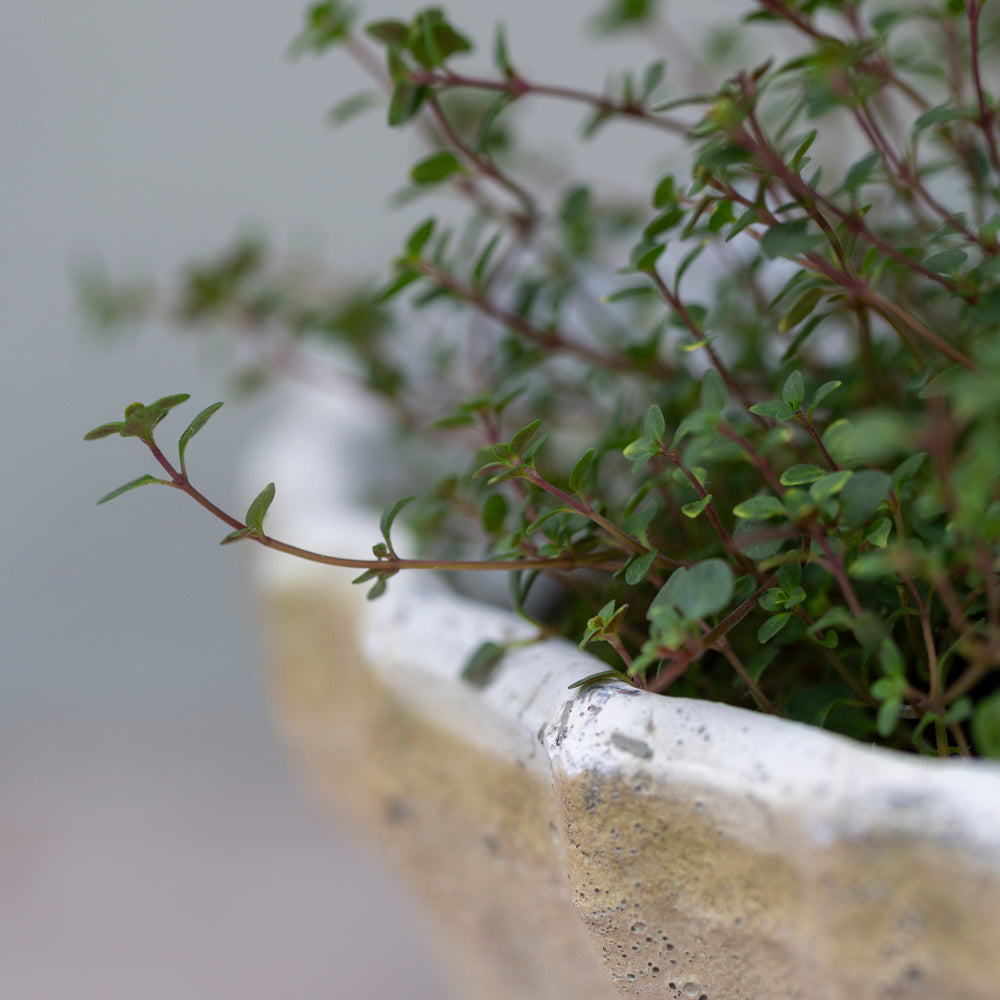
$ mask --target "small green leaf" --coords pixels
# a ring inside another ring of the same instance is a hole
[[[684,515],[692,519],[698,517],[708,506],[712,500],[712,495],[708,494],[698,500],[682,505],[681,510]]]
[[[674,276],[674,284],[675,288],[679,285],[685,273],[710,244],[707,238],[700,242],[683,257],[677,266]],[[687,307],[689,314],[694,312],[695,307],[689,304]]]
[[[784,603],[784,591],[778,588],[770,588],[758,599],[758,603],[761,608],[766,611],[777,611]]]
[[[768,258],[785,257],[794,257],[807,252],[825,240],[820,234],[810,233],[807,220],[797,220],[776,224],[768,229],[761,238],[760,245],[762,251]]]
[[[482,689],[488,686],[494,675],[497,667],[507,651],[506,647],[491,641],[485,641],[470,655],[461,672],[461,679],[475,688]]]
[[[854,472],[849,481],[843,489],[840,497],[843,516],[849,524],[861,524],[872,516],[880,505],[887,499],[891,486],[891,480],[889,475],[878,470],[862,469]]]
[[[839,628],[853,630],[855,622],[853,616],[843,606],[835,606],[825,613],[809,627],[808,632],[814,634],[828,628]]]
[[[245,527],[233,531],[228,534],[221,540],[220,545],[225,545],[240,540],[253,537],[253,531]]]
[[[429,87],[416,87],[404,81],[396,82],[389,103],[387,120],[390,127],[395,127],[403,125],[410,121],[419,111],[429,92]]]
[[[709,559],[676,570],[654,599],[649,610],[653,611],[654,607],[662,605],[675,608],[689,620],[697,621],[717,612],[727,606],[732,596],[734,585],[732,570],[727,563],[720,559]]]
[[[646,438],[658,443],[662,441],[666,428],[665,420],[662,411],[658,406],[654,404],[649,407],[645,416],[644,423],[644,434]]]
[[[743,519],[764,520],[778,516],[786,516],[787,512],[781,501],[772,495],[762,494],[751,498],[738,504],[733,510],[734,516]]]
[[[568,484],[571,491],[579,495],[583,494],[583,481],[590,466],[594,455],[594,450],[592,447],[580,458],[574,466],[569,475]]]
[[[704,338],[693,342],[682,345],[681,349],[685,352],[690,353],[700,349],[700,348],[704,347],[711,342],[711,338]]]
[[[803,376],[800,371],[795,370],[787,378],[782,389],[782,398],[788,409],[794,413],[800,408],[805,398],[805,388]]]
[[[767,642],[781,631],[787,624],[791,617],[791,612],[785,612],[769,617],[758,630],[757,637],[758,641],[762,644]]]
[[[827,396],[841,386],[842,382],[838,380],[831,380],[821,385],[813,396],[808,407],[808,414],[811,416],[814,411]]]
[[[702,408],[690,412],[685,416],[677,427],[671,442],[670,449],[674,449],[688,436],[710,434],[714,431],[719,421],[719,413]]]
[[[788,420],[793,417],[793,412],[783,401],[777,400],[769,400],[753,405],[749,408],[751,413],[770,418],[780,422]]]
[[[625,567],[624,576],[626,583],[631,586],[637,586],[642,583],[659,553],[654,549],[644,554],[634,556]]]
[[[963,722],[969,719],[972,715],[973,707],[971,698],[967,696],[963,696],[956,700],[947,710],[944,717],[944,721],[946,725],[951,725]]]
[[[954,274],[958,272],[968,259],[968,254],[963,250],[955,248],[932,254],[923,260],[922,264],[927,269],[936,273],[947,274]]]
[[[727,199],[718,203],[713,210],[708,224],[708,228],[711,233],[716,234],[735,220],[732,202]]]
[[[612,303],[634,298],[651,298],[657,296],[656,290],[647,285],[622,288],[618,291],[602,297],[602,303]]]
[[[180,465],[182,472],[186,472],[185,457],[186,448],[191,438],[201,430],[212,416],[223,406],[223,402],[217,402],[204,409],[196,415],[182,434],[179,440],[178,448]]]
[[[502,234],[498,232],[490,239],[479,256],[474,266],[472,274],[474,283],[478,286],[482,284],[486,270],[496,248],[500,242]]]
[[[854,473],[850,470],[842,470],[834,473],[827,474],[816,480],[810,485],[809,494],[818,505],[838,494],[846,485]]]
[[[897,725],[902,705],[902,697],[894,696],[885,699],[880,706],[877,713],[876,728],[879,735],[884,738],[891,736]]]
[[[653,208],[662,209],[677,203],[677,198],[675,188],[675,182],[672,175],[666,175],[656,186],[652,199]]]
[[[703,376],[699,399],[701,408],[711,413],[720,414],[726,405],[727,396],[725,383],[720,374],[713,368],[708,368]]]
[[[880,154],[876,151],[867,154],[853,164],[847,171],[843,186],[845,191],[851,192],[855,191],[870,180],[875,169],[880,164]]]
[[[627,677],[619,671],[612,669],[607,669],[587,676],[568,685],[568,690],[587,687],[599,683],[611,681],[627,681]]]
[[[995,759],[1000,759],[1000,691],[996,691],[981,700],[976,706],[973,713],[971,725],[972,734],[976,749],[984,757]]]
[[[599,638],[613,630],[611,624],[615,616],[615,602],[613,600],[606,603],[597,614],[589,619],[583,635],[578,645],[578,649],[582,651],[595,637]]]
[[[405,245],[408,257],[416,259],[420,257],[424,248],[433,235],[436,223],[435,219],[431,217],[422,222],[407,238]]]
[[[533,421],[514,434],[509,443],[510,451],[517,456],[521,455],[525,447],[534,436],[542,423],[540,418]]]
[[[373,39],[387,45],[405,46],[409,28],[406,23],[395,19],[386,19],[367,24],[364,31]]]
[[[411,284],[424,276],[422,272],[414,268],[405,268],[388,284],[374,295],[373,300],[376,304],[385,303],[394,297]]]
[[[822,477],[824,473],[822,469],[815,465],[804,463],[795,465],[784,471],[780,477],[780,483],[785,486],[805,485],[814,482]]]
[[[641,87],[641,98],[643,102],[648,101],[664,79],[666,74],[666,63],[662,60],[658,60],[647,67],[644,72]]]
[[[249,506],[244,519],[246,525],[254,534],[264,537],[263,520],[275,497],[275,485],[272,481],[254,499]]]
[[[190,399],[190,394],[184,393],[180,393],[161,398],[148,405],[147,410],[156,412],[156,423],[171,409],[182,404]]]
[[[818,129],[813,129],[804,136],[794,139],[793,143],[796,147],[789,161],[791,168],[798,172],[810,161],[806,154],[811,147],[818,133]]]
[[[684,211],[680,206],[674,205],[658,215],[644,228],[643,235],[645,240],[651,242],[658,236],[676,226],[684,217]]]
[[[403,508],[415,499],[412,495],[398,500],[385,509],[380,520],[380,530],[386,545],[390,553],[394,553],[390,536],[392,526],[396,518]]]
[[[879,659],[882,670],[886,676],[898,679],[905,679],[905,663],[901,652],[898,646],[892,639],[887,637],[882,640],[879,647]]]
[[[328,111],[326,117],[328,122],[332,125],[338,126],[343,124],[368,109],[378,104],[381,98],[377,91],[365,91],[353,95],[339,102]]]
[[[120,432],[121,436],[126,437],[133,436],[147,442],[152,441],[154,428],[167,414],[169,410],[181,404],[190,398],[189,394],[177,394],[161,398],[146,406],[137,402],[128,405],[125,409],[125,416]]]
[[[145,485],[152,484],[173,485],[168,481],[148,474],[140,477],[118,487],[114,490],[105,495],[97,501],[97,505],[103,504],[127,492]]]
[[[342,42],[349,34],[356,12],[352,6],[339,0],[327,0],[312,5],[307,9],[305,28],[292,44],[290,51],[293,56],[300,56],[305,53],[320,54],[333,45]]]
[[[836,461],[858,460],[873,463],[880,463],[911,447],[915,434],[912,425],[901,412],[888,409],[872,409],[858,415],[850,421],[844,431],[837,430],[840,439],[834,440],[831,434],[839,422],[830,425],[822,438]]]
[[[665,244],[645,242],[640,244],[633,249],[630,262],[633,269],[637,271],[653,271],[657,261],[666,248]]]
[[[882,518],[876,521],[872,528],[866,536],[867,541],[879,549],[884,549],[888,542],[892,527],[892,522],[890,518]]]
[[[465,37],[446,21],[441,8],[429,7],[419,13],[410,28],[407,40],[409,50],[420,64],[427,68],[442,66],[449,57],[457,53],[471,51],[472,45]]]
[[[972,309],[972,318],[978,323],[986,325],[993,325],[1000,324],[1000,288],[995,288],[982,294],[979,303]]]
[[[726,243],[732,240],[750,225],[758,221],[759,212],[756,208],[751,207],[746,210],[733,224],[726,236]]]
[[[930,109],[919,116],[914,123],[913,127],[914,131],[921,130],[933,126],[968,117],[966,113],[949,104],[942,104]]]
[[[423,185],[438,183],[463,170],[457,156],[449,151],[442,151],[425,158],[413,166],[410,171],[410,179],[414,184]]]
[[[792,329],[809,316],[827,293],[827,289],[819,288],[811,288],[804,293],[795,303],[784,317],[779,321],[779,331],[784,333]]]
[[[509,56],[504,26],[498,23],[495,31],[493,53],[493,58],[497,67],[507,79],[514,79],[517,75],[516,71]]]
[[[652,458],[660,453],[660,445],[645,437],[641,437],[631,442],[623,451],[623,456],[633,463],[632,473],[636,472]]]
[[[481,512],[481,519],[484,530],[489,534],[497,534],[502,532],[507,512],[507,501],[501,493],[493,493],[486,499]]]
[[[120,434],[123,427],[123,423],[119,421],[102,425],[93,429],[83,436],[84,441],[90,441],[99,439],[116,434]]]
[[[801,582],[802,568],[799,563],[786,563],[778,567],[779,582],[779,586],[789,594],[794,590],[799,588]]]
[[[492,472],[493,473],[487,481],[487,485],[492,486],[513,479],[523,477],[524,471],[522,465],[517,465],[510,467],[495,465],[485,466],[478,471],[476,475],[486,475]]]
[[[891,477],[893,490],[898,493],[904,485],[913,480],[927,456],[926,453],[921,452],[912,455],[899,464],[893,472]]]
[[[860,579],[877,579],[887,576],[893,569],[892,563],[886,550],[878,550],[862,554],[852,562],[848,568],[849,576]]]

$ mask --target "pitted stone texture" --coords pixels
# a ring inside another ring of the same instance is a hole
[[[1000,971],[995,914],[1000,913],[1000,861],[978,837],[932,831],[948,827],[929,798],[886,788],[887,798],[897,795],[897,813],[883,803],[867,817],[844,816],[850,835],[832,835],[829,811],[794,794],[793,768],[763,752],[724,768],[724,759],[696,749],[731,737],[713,727],[738,723],[741,713],[728,710],[692,713],[697,726],[673,725],[668,701],[645,714],[634,699],[607,688],[580,699],[550,736],[557,796],[561,802],[569,876],[577,906],[614,981],[626,996],[741,1000],[996,1000]],[[829,765],[835,770],[841,751],[876,772],[879,763],[865,747],[835,746]],[[865,776],[856,771],[857,802],[871,799]],[[850,808],[852,788],[847,785],[829,809]],[[814,733],[806,730],[799,751],[808,754]],[[741,768],[758,776],[740,787]],[[636,741],[648,748],[649,754],[635,754]]]

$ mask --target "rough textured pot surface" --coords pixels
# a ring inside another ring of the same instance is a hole
[[[322,796],[355,819],[427,902],[470,999],[595,1000],[623,995],[691,1000],[868,1000],[996,1000],[1000,970],[996,928],[1000,905],[1000,769],[988,763],[926,760],[873,749],[815,729],[724,706],[646,694],[621,684],[573,693],[567,685],[592,671],[592,661],[563,642],[529,645],[510,652],[483,685],[474,686],[459,677],[469,655],[483,640],[506,641],[527,634],[523,623],[501,611],[457,597],[425,574],[393,578],[386,596],[370,604],[342,573],[274,557],[262,560],[260,577],[279,716],[289,742]],[[281,535],[348,554],[363,554],[377,538],[377,521],[344,505],[345,487],[329,469],[344,468],[363,444],[364,419],[350,406],[345,418],[359,420],[349,445],[312,412],[296,415],[293,447],[279,429],[260,457],[280,486],[273,516]]]

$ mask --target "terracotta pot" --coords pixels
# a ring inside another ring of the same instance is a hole
[[[620,683],[571,692],[569,684],[593,671],[593,660],[562,641],[527,645],[509,652],[490,676],[473,685],[460,676],[469,656],[485,639],[503,643],[527,635],[526,625],[502,610],[462,598],[425,573],[394,577],[385,596],[370,604],[346,573],[267,554],[260,561],[260,594],[270,643],[278,718],[293,754],[329,803],[353,818],[421,896],[441,933],[467,996],[476,1000],[602,1000],[620,995],[697,1000],[875,1000],[996,1000],[1000,978],[1000,767],[990,763],[927,760],[872,748],[802,725],[727,706],[642,693]],[[326,410],[306,403],[262,445],[258,467],[279,484],[269,528],[276,535],[342,554],[364,555],[378,538],[377,518],[350,503],[349,477],[375,421],[353,401]]]

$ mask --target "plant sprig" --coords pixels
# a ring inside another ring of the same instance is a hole
[[[180,436],[176,463],[160,451],[153,429],[186,395],[136,405],[87,437],[138,436],[159,465],[101,500],[150,484],[178,488],[228,526],[226,541],[247,540],[308,560],[357,569],[376,597],[398,571],[417,568],[509,571],[515,608],[523,614],[532,584],[545,575],[562,587],[564,610],[538,634],[564,633],[607,663],[581,683],[623,678],[643,688],[732,701],[920,753],[1000,755],[1000,362],[1000,100],[987,83],[1000,47],[1000,15],[976,0],[871,13],[859,6],[758,0],[747,27],[790,26],[802,42],[795,57],[718,72],[715,86],[686,95],[664,62],[625,71],[597,90],[540,81],[525,70],[502,30],[494,38],[491,71],[462,69],[476,42],[439,8],[365,22],[353,5],[327,0],[312,6],[293,49],[300,54],[343,49],[382,87],[388,126],[417,131],[427,147],[409,169],[403,199],[458,193],[471,213],[461,227],[431,214],[409,233],[378,293],[344,302],[277,269],[259,244],[243,243],[186,276],[178,312],[188,323],[225,320],[270,336],[268,357],[308,377],[313,340],[337,346],[339,364],[386,401],[404,434],[399,460],[407,498],[389,501],[371,559],[344,559],[291,546],[268,534],[266,518],[280,493],[268,483],[240,520],[204,496],[189,479],[185,449],[222,404],[204,408]],[[517,109],[535,99],[579,106],[584,141],[612,122],[655,130],[690,153],[690,176],[660,175],[645,201],[573,175],[541,183],[522,144]],[[594,21],[605,33],[657,23],[657,3],[610,6]],[[401,516],[415,529],[421,558],[400,557],[392,531]],[[342,103],[332,117],[342,122],[378,102],[369,90]],[[116,310],[114,295],[89,287],[105,316],[133,314],[135,296]],[[472,671],[492,669],[503,650],[483,650]]]

